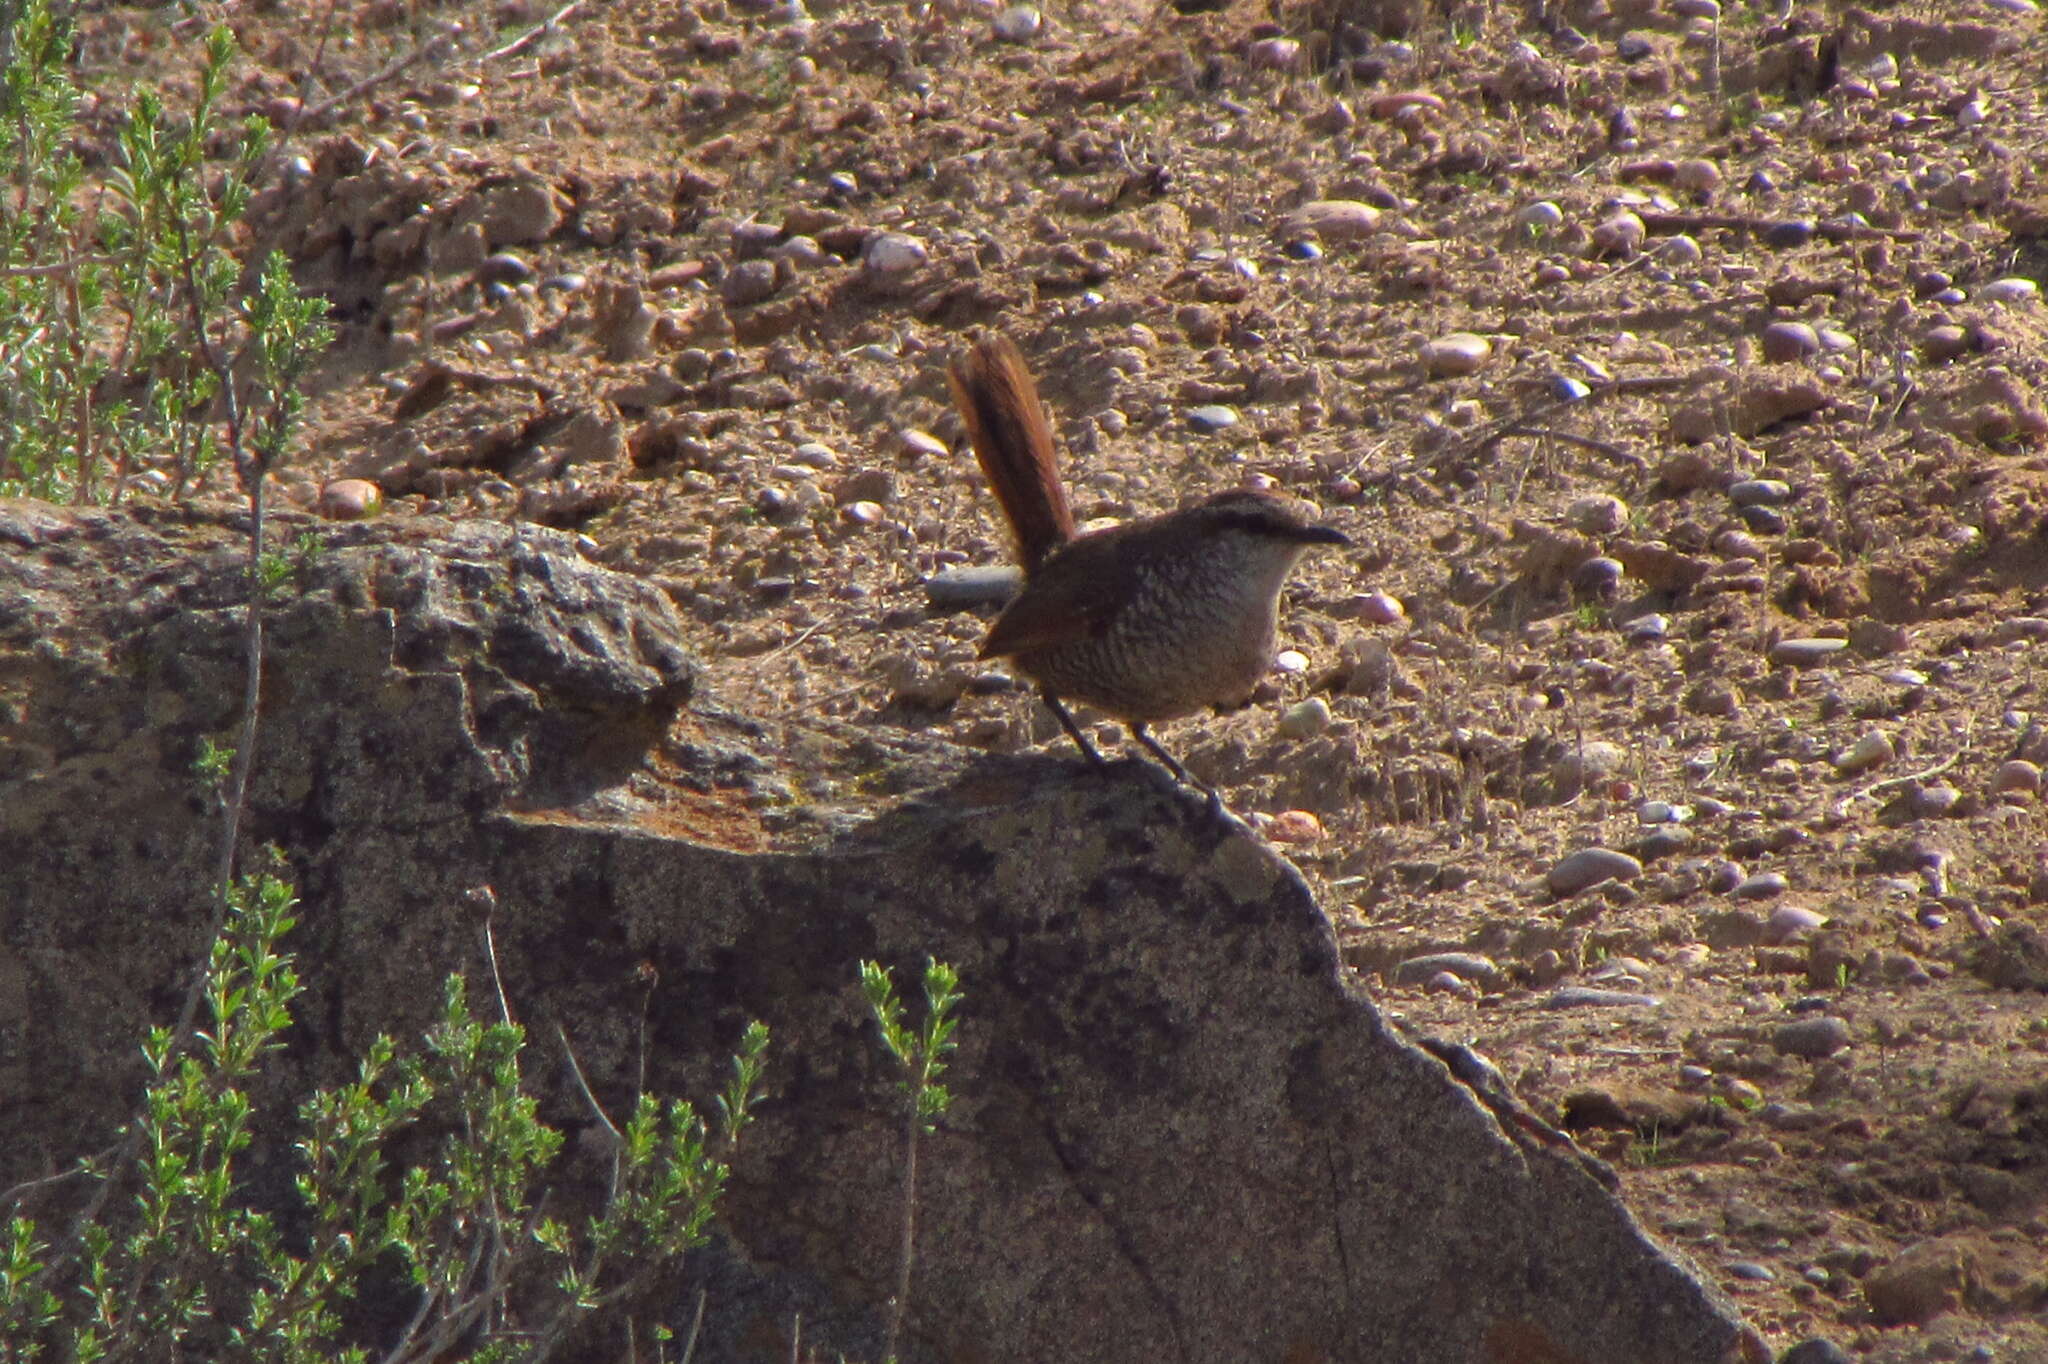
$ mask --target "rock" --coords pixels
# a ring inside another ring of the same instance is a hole
[[[1767,872],[1746,876],[1728,892],[1732,898],[1740,900],[1770,899],[1783,894],[1789,889],[1789,883],[1781,873]]]
[[[764,259],[751,259],[737,262],[720,283],[720,295],[729,305],[746,306],[764,301],[775,294],[779,286],[777,270],[774,262]]]
[[[2007,277],[1994,280],[1980,287],[1977,292],[1978,299],[1985,302],[2004,304],[2031,302],[2039,298],[2040,288],[2036,281],[2022,277]]]
[[[1237,410],[1231,406],[1218,404],[1201,406],[1191,409],[1187,414],[1188,425],[1195,431],[1205,433],[1215,433],[1238,425],[1242,418]]]
[[[1798,1343],[1787,1350],[1778,1360],[1776,1364],[1852,1364],[1852,1357],[1839,1346],[1824,1338],[1814,1337]]]
[[[1662,1001],[1659,997],[1647,994],[1585,987],[1567,987],[1556,991],[1544,1001],[1544,1007],[1549,1009],[1596,1008],[1646,1008],[1661,1007]]]
[[[1517,212],[1516,221],[1519,227],[1534,234],[1547,234],[1562,226],[1565,220],[1563,213],[1557,204],[1549,201],[1538,201],[1525,206]]]
[[[1304,65],[1305,57],[1303,46],[1298,40],[1287,38],[1267,38],[1254,41],[1246,49],[1246,63],[1253,68],[1281,72],[1295,72]]]
[[[1841,1019],[1829,1016],[1822,1016],[1798,1020],[1780,1025],[1772,1033],[1772,1046],[1777,1052],[1807,1059],[1821,1059],[1832,1055],[1851,1045],[1851,1035],[1848,1025]]]
[[[1486,988],[1495,988],[1503,982],[1502,971],[1492,959],[1482,955],[1454,952],[1429,954],[1404,960],[1392,972],[1392,981],[1396,986],[1421,984],[1440,972],[1445,972]]]
[[[930,577],[924,584],[928,603],[936,610],[959,610],[980,607],[999,607],[1006,604],[1022,588],[1023,574],[1020,568],[1005,565],[989,567],[960,567],[946,569]]]
[[[2012,792],[2038,793],[2043,787],[2043,774],[2040,766],[2025,759],[2012,759],[2000,764],[1993,775],[1992,788],[1995,793],[2002,794]]]
[[[1450,334],[1427,342],[1421,347],[1420,355],[1426,373],[1433,377],[1456,377],[1476,373],[1492,355],[1492,344],[1485,338],[1476,334],[1459,332]]]
[[[1576,851],[1558,862],[1546,875],[1546,885],[1553,894],[1561,898],[1567,898],[1609,880],[1635,880],[1642,875],[1642,864],[1636,859],[1626,854],[1603,848],[1594,847]]]
[[[330,520],[351,521],[375,515],[383,510],[384,501],[382,489],[375,483],[364,479],[345,478],[332,481],[323,487],[315,506],[316,513]]]
[[[1283,738],[1296,740],[1310,737],[1328,729],[1333,719],[1328,703],[1319,697],[1312,697],[1293,706],[1283,713],[1276,727],[1277,734]]]
[[[992,27],[996,36],[1004,41],[1014,43],[1028,43],[1037,37],[1043,25],[1043,16],[1036,7],[1028,5],[1011,5],[1000,11],[993,20]]]
[[[476,278],[481,283],[516,285],[531,279],[534,273],[532,267],[520,257],[508,252],[501,252],[486,257],[476,270]]]
[[[1944,1313],[1960,1307],[1974,1274],[1972,1243],[1965,1237],[1957,1236],[1919,1242],[1907,1248],[1886,1265],[1871,1271],[1862,1281],[1863,1294],[1879,1326],[1921,1326]]]
[[[1728,497],[1738,507],[1761,505],[1779,506],[1792,500],[1793,491],[1790,485],[1781,480],[1771,479],[1745,479],[1731,484],[1728,489]]]
[[[1592,230],[1590,241],[1595,255],[1625,257],[1633,256],[1641,247],[1646,237],[1646,229],[1642,219],[1633,212],[1622,211],[1602,221]]]
[[[1834,754],[1830,760],[1837,770],[1845,775],[1854,775],[1888,764],[1897,754],[1888,736],[1881,731],[1873,729],[1865,732],[1853,743]]]
[[[1504,1337],[1526,1359],[1761,1361],[1762,1345],[1721,1297],[1660,1250],[1578,1154],[1530,1128],[1510,1097],[1456,1078],[1345,981],[1330,921],[1292,867],[1145,772],[893,749],[875,765],[904,796],[870,817],[839,816],[784,783],[779,741],[687,704],[697,675],[685,642],[697,635],[658,586],[585,560],[573,537],[539,527],[389,517],[322,529],[323,547],[268,631],[277,696],[267,709],[248,826],[285,841],[307,918],[298,1029],[264,1075],[284,1095],[348,1072],[371,1037],[415,1038],[435,1018],[446,972],[477,962],[476,887],[492,887],[494,961],[521,1012],[565,1019],[592,1090],[711,1098],[728,1080],[733,1039],[751,1018],[771,1026],[766,1085],[719,1208],[719,1237],[676,1273],[676,1298],[769,1303],[799,1280],[820,1354],[876,1359],[877,1268],[890,1262],[901,1206],[899,1092],[860,1020],[859,960],[914,974],[929,956],[954,964],[966,989],[946,1128],[923,1148],[932,1193],[920,1205],[915,1355],[1003,1363],[1119,1364],[1137,1340],[1167,1341],[1190,1364],[1237,1364],[1292,1339],[1326,1359],[1485,1360]],[[136,1041],[182,989],[210,931],[215,818],[191,785],[197,739],[229,729],[240,696],[243,583],[237,518],[188,509],[164,534],[125,514],[0,502],[1,672],[27,685],[10,715],[10,753],[35,755],[0,772],[0,862],[28,893],[5,897],[10,976],[4,1026],[32,1067],[10,1060],[0,1122],[0,1186],[48,1171],[54,1153],[94,1148],[127,1112],[143,1068]],[[589,1114],[564,1067],[532,1064],[526,1081],[543,1114]],[[743,1359],[747,1312],[710,1313],[702,1358]],[[609,1156],[571,1143],[556,1191],[602,1187]],[[286,1129],[260,1116],[250,1164],[291,1161]],[[1427,1190],[1429,1235],[1416,1235],[1416,1190]]]
[[[1847,639],[1831,638],[1792,638],[1778,641],[1771,646],[1768,655],[1770,662],[1783,666],[1800,668],[1811,667],[1833,660],[1848,647]]]
[[[1596,536],[1613,533],[1627,524],[1629,512],[1628,504],[1618,497],[1606,494],[1594,494],[1577,499],[1566,508],[1565,517],[1567,525],[1583,534]]]
[[[1313,236],[1327,242],[1343,242],[1371,235],[1380,230],[1382,218],[1380,210],[1358,200],[1320,200],[1306,203],[1282,217],[1276,225],[1276,235],[1289,240]]]
[[[1815,329],[1806,323],[1781,321],[1766,325],[1761,336],[1762,352],[1766,360],[1773,363],[1785,363],[1800,360],[1817,353],[1821,350],[1821,343]]]
[[[1375,591],[1357,598],[1356,611],[1357,618],[1369,624],[1386,625],[1396,624],[1406,619],[1407,613],[1401,602],[1391,594]]]
[[[901,232],[881,232],[872,237],[862,251],[863,269],[871,279],[886,283],[897,283],[917,274],[928,263],[929,253],[923,242],[917,238]]]
[[[1791,905],[1782,905],[1775,907],[1765,923],[1761,940],[1767,945],[1777,946],[1802,941],[1828,922],[1826,917],[1803,907]]]

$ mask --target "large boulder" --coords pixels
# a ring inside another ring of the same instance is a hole
[[[1761,1343],[1713,1292],[1646,1236],[1580,1153],[1515,1104],[1467,1053],[1419,1048],[1390,1028],[1342,966],[1325,915],[1285,860],[1136,765],[1099,776],[1063,759],[970,759],[874,739],[814,745],[800,774],[754,724],[694,697],[685,626],[660,591],[591,563],[555,532],[396,520],[327,528],[272,605],[260,746],[247,837],[282,847],[305,906],[292,946],[310,983],[270,1099],[342,1077],[374,1034],[418,1035],[450,971],[483,971],[481,903],[511,1007],[531,1024],[545,1116],[573,1130],[595,1125],[560,1053],[565,1036],[598,1099],[616,1114],[637,1086],[702,1099],[716,1089],[746,1020],[772,1025],[769,1088],[721,1214],[728,1234],[663,1289],[682,1310],[709,1291],[700,1361],[781,1360],[798,1312],[806,1345],[873,1360],[894,1282],[901,1158],[897,1092],[856,985],[856,962],[879,957],[905,980],[931,954],[958,967],[965,992],[950,1114],[926,1145],[907,1361],[1360,1361],[1701,1364],[1764,1359]],[[204,739],[232,741],[241,692],[241,553],[230,515],[78,513],[0,502],[0,1126],[0,1183],[48,1173],[105,1141],[140,1089],[139,1035],[174,1012],[213,919],[206,892],[220,820],[191,767]],[[251,1160],[252,1180],[289,1168],[282,1142]],[[798,793],[859,792],[845,809]],[[619,1357],[594,1336],[582,1357]]]

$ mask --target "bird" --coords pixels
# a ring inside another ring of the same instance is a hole
[[[985,333],[948,364],[951,392],[979,463],[1013,539],[1024,573],[1023,587],[994,620],[978,651],[982,658],[1004,658],[1033,683],[1058,722],[1094,766],[1107,766],[1065,704],[1084,703],[1113,717],[1178,779],[1201,790],[1221,809],[1221,795],[1190,773],[1151,733],[1148,726],[1210,709],[1223,712],[1244,706],[1272,664],[1281,587],[1299,559],[1314,548],[1350,544],[1343,532],[1307,519],[1280,497],[1245,489],[1216,492],[1184,508],[1078,535],[1057,465],[1049,418],[1022,352],[1006,333]]]

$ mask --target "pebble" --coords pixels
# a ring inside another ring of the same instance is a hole
[[[1627,854],[1603,848],[1595,847],[1575,851],[1558,862],[1546,875],[1546,885],[1555,896],[1568,897],[1610,880],[1634,880],[1642,875],[1642,863]]]
[[[1759,1263],[1748,1261],[1736,1261],[1728,1266],[1731,1277],[1752,1282],[1773,1282],[1777,1277],[1774,1271]]]
[[[1781,1054],[1797,1056],[1808,1059],[1821,1059],[1837,1053],[1850,1045],[1851,1036],[1848,1024],[1838,1017],[1822,1016],[1781,1024],[1773,1032],[1771,1040],[1773,1048]]]
[[[1789,891],[1789,882],[1782,874],[1775,872],[1763,872],[1747,876],[1734,885],[1728,892],[1733,899],[1744,900],[1770,899]]]
[[[507,252],[501,252],[486,257],[477,267],[475,277],[479,282],[517,285],[531,279],[535,272],[529,264],[517,255]]]
[[[1804,246],[1812,240],[1816,231],[1816,225],[1812,220],[1794,219],[1774,223],[1764,230],[1761,238],[1763,245],[1776,249],[1788,249]]]
[[[1275,815],[1265,825],[1262,831],[1273,843],[1306,844],[1320,840],[1324,833],[1323,824],[1314,813],[1303,810],[1288,810]]]
[[[1660,1007],[1663,1001],[1659,997],[1649,994],[1584,987],[1565,987],[1554,992],[1545,1002],[1544,1007],[1554,1009],[1590,1007]]]
[[[2001,764],[1995,771],[1992,786],[1995,793],[2022,792],[2037,793],[2043,788],[2043,773],[2040,765],[2025,759],[2012,759]]]
[[[1583,400],[1591,395],[1592,389],[1588,384],[1571,376],[1553,375],[1549,381],[1549,390],[1553,398],[1562,402],[1574,402]]]
[[[993,30],[997,37],[1005,41],[1016,43],[1025,43],[1036,37],[1042,28],[1043,18],[1039,10],[1029,5],[1015,5],[1004,8],[993,20]]]
[[[1932,363],[1945,363],[1977,349],[1977,336],[1973,331],[1954,324],[1938,324],[1928,328],[1922,335],[1921,346],[1924,355]]]
[[[1980,301],[1996,303],[2014,303],[2030,301],[2039,296],[2039,286],[2034,280],[2021,277],[2008,277],[1992,281],[1978,288],[1977,296]]]
[[[1403,961],[1394,968],[1392,979],[1395,985],[1412,985],[1425,982],[1438,973],[1444,973],[1488,987],[1500,984],[1503,974],[1495,961],[1484,955],[1468,953],[1447,952],[1426,954]]]
[[[1405,608],[1397,598],[1383,591],[1375,591],[1356,598],[1356,613],[1359,619],[1371,624],[1386,625],[1396,624],[1405,619],[1407,615]]]
[[[1246,62],[1253,68],[1284,72],[1291,72],[1300,68],[1304,61],[1304,50],[1300,41],[1290,38],[1276,37],[1253,41],[1246,49]]]
[[[1632,256],[1640,249],[1646,236],[1646,229],[1642,219],[1632,212],[1623,211],[1608,218],[1596,226],[1591,233],[1591,243],[1596,255]]]
[[[779,287],[777,271],[774,262],[762,259],[749,259],[736,264],[720,283],[720,297],[729,304],[744,306],[758,303],[773,296]]]
[[[946,444],[936,437],[920,429],[907,428],[898,432],[898,438],[906,452],[925,458],[943,458],[951,453]]]
[[[1687,234],[1679,234],[1666,239],[1656,248],[1655,256],[1668,264],[1679,265],[1690,265],[1699,263],[1703,258],[1703,252],[1696,239]]]
[[[1284,675],[1297,676],[1304,674],[1309,666],[1309,660],[1305,654],[1296,649],[1286,649],[1278,652],[1274,657],[1273,670]]]
[[[1936,783],[1921,787],[1913,787],[1907,793],[1908,804],[1915,815],[1924,818],[1943,818],[1954,812],[1962,799],[1962,792],[1953,786],[1945,783]]]
[[[1425,984],[1425,989],[1431,993],[1450,994],[1466,1000],[1477,999],[1478,992],[1472,984],[1453,973],[1446,971],[1432,976]]]
[[[1668,636],[1670,625],[1669,619],[1661,614],[1651,614],[1632,619],[1622,624],[1621,629],[1625,638],[1632,643],[1642,644],[1660,642]]]
[[[1883,732],[1873,729],[1864,733],[1852,744],[1836,753],[1831,760],[1837,770],[1847,775],[1863,772],[1889,763],[1896,755],[1894,745]]]
[[[1572,573],[1572,586],[1579,595],[1610,602],[1618,595],[1625,573],[1625,567],[1617,559],[1601,556],[1587,560]]]
[[[1326,242],[1348,240],[1366,236],[1378,231],[1382,220],[1381,210],[1358,200],[1319,200],[1303,204],[1282,218],[1278,225],[1279,235],[1290,240],[1314,235]]]
[[[1771,479],[1747,479],[1732,483],[1727,490],[1730,500],[1738,507],[1757,505],[1783,505],[1792,499],[1793,491],[1789,484],[1781,480]]]
[[[1784,516],[1774,508],[1759,503],[1738,508],[1738,513],[1744,524],[1757,533],[1776,535],[1783,534],[1788,527]]]
[[[1611,534],[1626,525],[1629,512],[1628,504],[1618,497],[1606,494],[1594,494],[1577,499],[1568,506],[1565,513],[1565,520],[1572,529],[1588,535]]]
[[[879,503],[869,500],[857,500],[842,508],[842,517],[852,524],[864,527],[869,527],[880,524],[885,515],[883,507]]]
[[[1793,905],[1781,905],[1774,908],[1764,927],[1762,940],[1765,945],[1778,946],[1800,941],[1827,923],[1827,918],[1813,910]]]
[[[1286,709],[1276,726],[1277,734],[1286,739],[1303,739],[1327,730],[1332,722],[1332,714],[1328,705],[1322,698],[1311,698]]]
[[[1234,427],[1240,423],[1241,417],[1236,409],[1227,405],[1207,405],[1193,408],[1186,414],[1189,425],[1198,432],[1211,433]]]
[[[1638,822],[1648,825],[1679,824],[1692,821],[1695,812],[1690,806],[1659,800],[1645,800],[1637,808]]]
[[[927,601],[936,610],[956,610],[1006,604],[1022,586],[1023,572],[1017,566],[965,566],[946,569],[927,579],[924,584]]]
[[[1778,1364],[1852,1364],[1851,1356],[1833,1342],[1821,1337],[1813,1337],[1794,1345],[1779,1359]]]
[[[930,254],[921,240],[907,234],[895,232],[882,232],[869,241],[863,253],[863,267],[871,276],[885,280],[898,280],[915,273],[927,263]]]
[[[369,480],[344,478],[332,481],[322,488],[315,506],[316,513],[330,520],[352,521],[377,514],[383,509],[384,500],[381,488]]]
[[[1672,182],[1676,188],[1699,194],[1708,194],[1719,188],[1722,181],[1722,174],[1717,164],[1709,160],[1693,158],[1678,161],[1673,170]]]
[[[1524,229],[1537,234],[1547,233],[1562,226],[1565,220],[1562,210],[1556,203],[1546,200],[1528,204],[1518,211],[1516,218],[1517,224]]]
[[[1426,342],[1420,352],[1425,370],[1431,377],[1452,377],[1472,374],[1482,367],[1492,354],[1492,345],[1486,338],[1472,333],[1457,332]]]
[[[1817,353],[1821,350],[1821,342],[1814,328],[1803,322],[1779,321],[1765,327],[1761,336],[1762,350],[1765,360],[1772,363],[1789,363]]]
[[[1770,649],[1769,658],[1772,663],[1794,667],[1810,667],[1829,661],[1847,648],[1847,640],[1838,638],[1794,638],[1777,641]]]

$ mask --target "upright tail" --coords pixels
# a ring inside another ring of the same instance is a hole
[[[950,363],[949,376],[956,405],[966,426],[980,466],[1011,529],[1026,573],[1036,569],[1050,553],[1075,536],[1074,521],[1057,468],[1049,420],[1023,356],[1008,336],[993,332]]]

